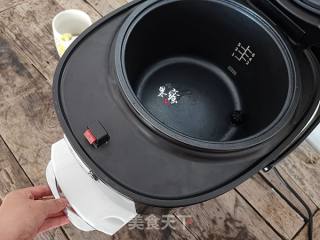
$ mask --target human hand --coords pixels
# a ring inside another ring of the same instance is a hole
[[[37,234],[69,223],[68,219],[65,215],[63,211],[67,206],[68,202],[64,199],[54,199],[48,186],[37,186],[14,191],[8,194],[4,199],[0,207],[0,227],[1,239],[6,240],[32,240]]]

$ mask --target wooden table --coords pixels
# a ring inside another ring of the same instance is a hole
[[[0,198],[4,197],[9,191],[19,188],[45,183],[45,169],[50,158],[50,145],[60,139],[63,134],[55,115],[52,102],[51,84],[54,71],[59,59],[54,46],[51,29],[51,20],[61,9],[76,8],[86,11],[95,20],[127,2],[125,0],[0,0]],[[235,189],[213,200],[192,206],[174,209],[170,212],[176,220],[174,228],[162,230],[150,229],[141,230],[135,229],[131,231],[127,225],[119,233],[112,237],[96,232],[84,233],[71,226],[67,226],[41,235],[37,239],[76,240],[91,239],[95,240],[106,239],[189,239],[264,240],[292,239],[299,240],[307,239],[305,223],[301,215],[306,215],[306,211],[302,207],[286,189],[272,172],[267,174],[259,173]],[[307,143],[303,143],[300,147],[277,167],[281,173],[292,185],[307,202],[314,214],[315,227],[315,239],[320,239],[320,213],[318,209],[320,205],[320,163],[319,156]],[[192,223],[184,226],[180,215],[187,215],[192,217]],[[300,214],[291,207],[292,203],[300,208]]]

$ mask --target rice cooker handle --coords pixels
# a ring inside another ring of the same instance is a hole
[[[46,175],[47,181],[53,195],[56,199],[59,199],[61,197],[58,188],[56,178],[54,174],[54,171],[52,166],[52,162],[50,161],[47,167],[46,171]],[[94,230],[94,229],[78,216],[74,211],[69,208],[66,208],[65,211],[66,216],[68,216],[68,218],[72,223],[74,225],[78,228],[84,231],[90,231]]]
[[[135,205],[133,201],[122,195],[112,188],[98,179],[92,177],[92,173],[82,162],[79,156],[74,150],[66,138],[53,144],[51,154],[51,164],[54,176],[50,177],[50,169],[48,166],[49,174],[48,181],[54,192],[61,190],[61,195],[65,196],[72,208],[70,209],[70,220],[77,227],[84,230],[83,223],[81,226],[71,218],[76,213],[77,217],[81,218],[82,222],[92,227],[109,235],[113,235],[137,215]],[[75,221],[79,219],[75,217]]]

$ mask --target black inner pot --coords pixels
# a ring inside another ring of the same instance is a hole
[[[161,1],[146,8],[138,14],[132,16],[129,24],[122,29],[121,64],[124,77],[120,81],[122,88],[134,108],[152,125],[191,139],[212,142],[232,142],[260,136],[264,133],[272,131],[288,109],[289,103],[292,99],[294,80],[292,67],[287,49],[279,36],[266,22],[241,5],[232,1],[214,0],[176,1]]]

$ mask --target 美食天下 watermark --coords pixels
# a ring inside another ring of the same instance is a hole
[[[182,229],[186,229],[187,226],[192,224],[193,222],[192,217],[189,215],[175,215],[171,214],[159,216],[152,214],[147,216],[143,216],[139,214],[133,219],[133,220],[128,223],[128,227],[130,231],[135,229],[142,230],[163,230],[167,228],[176,229],[178,223],[182,223]]]

